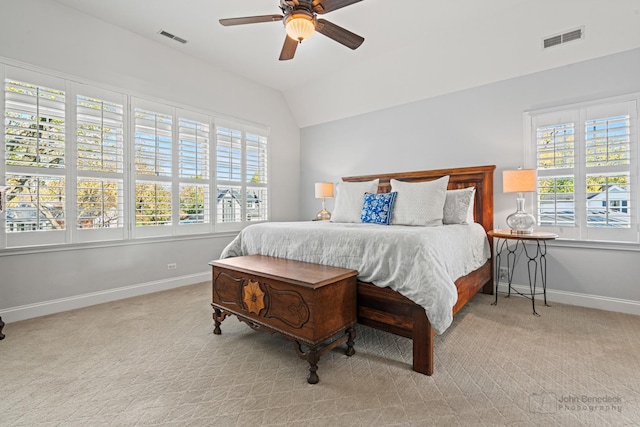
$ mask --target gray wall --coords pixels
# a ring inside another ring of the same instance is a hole
[[[313,198],[313,183],[322,180],[339,181],[341,176],[490,164],[497,165],[495,177],[495,226],[505,227],[505,217],[515,209],[514,194],[502,194],[502,171],[522,165],[524,157],[523,130],[523,112],[538,109],[611,96],[640,92],[640,49],[508,80],[342,120],[301,129],[301,215],[311,219],[320,208],[320,202]],[[640,313],[640,261],[640,251],[633,251],[565,246],[557,243],[549,251],[549,288],[554,290],[558,300],[608,308],[606,298],[627,300],[612,302],[625,311]],[[521,273],[515,280],[519,284],[529,283]],[[333,207],[333,199],[326,202],[329,210]],[[437,84],[426,80],[423,84]]]
[[[0,7],[0,61],[15,65],[26,64],[73,79],[197,108],[224,116],[270,126],[270,207],[273,220],[296,220],[299,216],[299,131],[281,93],[235,76],[170,48],[172,41],[155,42],[88,16],[55,2],[44,0],[2,0]],[[0,250],[0,317],[9,322],[36,315],[89,303],[155,290],[206,279],[209,269],[208,262],[216,258],[234,235],[226,234],[190,239],[159,240],[111,245],[78,245],[53,251],[44,248],[30,251]],[[166,263],[177,263],[177,270],[167,271]],[[136,287],[125,291],[121,288]]]

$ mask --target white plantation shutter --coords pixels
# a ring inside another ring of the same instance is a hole
[[[217,187],[217,198],[216,202],[217,206],[217,219],[218,224],[223,225],[231,223],[242,223],[242,186],[237,186],[223,185],[219,184]]]
[[[575,195],[574,191],[575,139],[575,126],[573,122],[568,123],[546,124],[538,124],[535,129],[536,153],[536,166],[538,173],[538,193],[537,202],[538,224],[545,226],[575,226]],[[556,119],[555,116],[537,118],[538,123],[545,119]]]
[[[531,124],[532,143],[538,175],[537,211],[540,228],[559,233],[561,237],[582,240],[630,242],[639,242],[638,231],[638,198],[637,194],[638,182],[638,97],[626,100],[618,99],[580,105],[564,110],[526,114]]]
[[[201,232],[208,231],[211,223],[211,216],[210,183],[211,177],[209,172],[211,159],[210,144],[210,119],[205,116],[182,110],[178,110],[178,170],[179,202],[179,224],[187,227],[181,227],[180,232]]]
[[[123,205],[122,180],[95,179],[89,178],[78,178],[77,183],[77,205],[78,215],[77,226],[81,229],[114,228],[119,228],[123,227]]]
[[[201,179],[205,180],[209,178],[209,124],[198,121],[180,117],[179,122],[179,178]]]
[[[22,166],[32,168],[46,168],[60,169],[65,167],[65,92],[62,90],[43,87],[29,83],[5,79],[5,153],[7,166]]]
[[[216,194],[216,225],[218,229],[235,229],[250,222],[265,221],[269,219],[268,201],[268,130],[236,123],[218,121],[216,125],[216,181],[217,185]]]
[[[629,165],[631,161],[631,126],[629,113],[620,116],[608,117],[604,117],[587,120],[585,128],[586,154],[586,167],[590,168],[599,167],[615,167],[619,166],[623,167]]]
[[[0,99],[4,120],[0,125],[4,138],[0,148],[0,185],[6,188],[6,204],[0,218],[0,249],[32,246],[53,245],[238,230],[250,223],[269,220],[269,129],[260,125],[229,119],[219,119],[207,113],[194,111],[79,82],[77,78],[59,78],[41,72],[0,63],[4,84]],[[628,208],[621,202],[610,200],[608,205],[623,212]]]
[[[575,162],[575,132],[574,123],[562,123],[560,124],[541,126],[536,129],[537,155],[537,163],[538,169],[543,170],[572,169]]]
[[[217,178],[216,215],[216,222],[221,225],[236,223],[241,225],[243,218],[243,199],[242,172],[243,168],[242,159],[243,155],[242,151],[242,131],[240,125],[228,124],[228,125],[216,125],[216,172]]]
[[[216,155],[217,165],[217,176],[218,182],[240,182],[242,175],[242,131],[239,129],[234,129],[224,126],[216,126],[217,145],[216,147],[217,151]]]
[[[81,95],[77,95],[77,158],[78,170],[111,173],[123,173],[124,165],[124,108],[122,104],[102,100]]]
[[[584,131],[585,150],[584,159],[585,177],[584,182],[586,229],[584,234],[587,239],[596,240],[609,239],[629,241],[637,241],[637,172],[638,168],[637,153],[638,142],[637,121],[637,101],[629,101],[592,106],[584,109],[582,120]]]
[[[172,190],[177,187],[173,185],[173,109],[168,106],[139,99],[132,98],[134,145],[134,167],[135,183],[134,187],[135,209],[135,237],[168,235],[172,233],[171,228],[166,226],[173,224],[172,201],[173,197]]]
[[[206,224],[210,223],[209,210],[210,201],[209,200],[209,185],[180,184],[179,191],[180,217],[180,224],[184,225],[201,224]]]
[[[267,137],[256,133],[246,132],[246,173],[247,181],[256,184],[265,184],[267,180]]]
[[[246,205],[247,210],[246,215],[246,221],[264,221],[268,220],[268,192],[267,188],[268,164],[267,154],[268,144],[268,139],[265,131],[263,130],[248,128],[245,133],[246,147],[246,181],[247,185],[246,198],[247,196]]]
[[[65,177],[38,175],[17,175],[8,173],[6,179],[7,184],[10,188],[7,198],[7,232],[14,232],[56,230],[64,230],[66,221],[64,208],[65,200]]]
[[[538,201],[537,206],[538,220],[538,224],[542,226],[558,226],[565,227],[574,226],[576,222],[575,209],[575,183],[573,174],[564,176],[538,177]]]
[[[136,108],[134,121],[135,129],[135,172],[139,175],[148,175],[168,177],[172,175],[171,165],[172,161],[172,116],[168,114]]]
[[[247,221],[264,221],[268,220],[268,192],[266,187],[248,186],[246,191],[247,197],[246,206],[247,204]]]
[[[77,228],[81,230],[80,241],[112,239],[120,239],[124,237],[124,114],[123,95],[114,93],[100,92],[88,87],[81,87],[76,99],[76,151],[77,173],[76,198]]]
[[[171,224],[172,217],[171,212],[171,201],[172,197],[171,184],[165,184],[149,181],[137,180],[135,188],[136,199],[135,210],[136,226],[150,226],[167,225]]]
[[[66,210],[66,95],[64,82],[56,79],[45,79],[42,85],[36,73],[29,73],[7,67],[7,73],[4,82],[4,165],[5,175],[4,180],[7,187],[6,203],[5,230],[7,234],[7,246],[19,246],[37,243],[48,244],[65,242],[67,225]]]

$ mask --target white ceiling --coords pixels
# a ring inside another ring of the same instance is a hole
[[[513,77],[640,47],[640,0],[366,0],[321,16],[326,19],[364,37],[365,41],[359,49],[353,51],[319,34],[304,41],[291,61],[277,60],[286,34],[281,21],[230,27],[221,26],[217,19],[279,13],[279,0],[54,0],[66,5],[252,80],[282,92],[299,126],[303,127],[431,97]],[[584,26],[586,39],[542,51],[543,38]],[[159,35],[161,29],[187,40],[185,45]]]

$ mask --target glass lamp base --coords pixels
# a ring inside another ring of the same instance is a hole
[[[316,220],[321,221],[330,220],[331,218],[331,213],[323,209],[316,215]]]
[[[508,216],[506,220],[507,224],[512,231],[512,234],[531,234],[536,223],[536,221],[533,215],[529,214],[524,211],[524,196],[519,192],[517,200],[517,210]]]
[[[532,215],[527,213],[523,211],[518,211],[509,215],[506,220],[507,224],[512,231],[513,234],[531,234],[536,223],[535,219]]]

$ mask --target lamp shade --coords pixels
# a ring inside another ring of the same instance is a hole
[[[300,42],[310,37],[315,32],[315,24],[312,16],[310,16],[304,13],[298,13],[290,16],[285,23],[286,33],[292,39]]]
[[[503,171],[503,192],[507,193],[510,192],[532,192],[536,190],[537,184],[537,173],[535,169],[519,169],[517,170],[507,170]]]
[[[320,182],[315,184],[315,198],[334,198],[334,184],[331,182]]]

